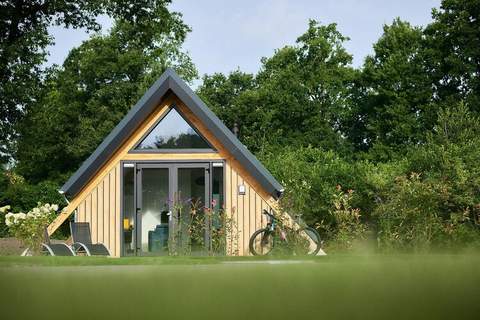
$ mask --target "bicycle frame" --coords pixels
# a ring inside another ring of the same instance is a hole
[[[263,212],[269,219],[269,221],[267,223],[267,227],[272,233],[275,229],[276,225],[276,219],[273,214],[268,212],[268,211],[264,209]]]
[[[269,219],[269,222],[267,223],[267,227],[269,231],[269,233],[274,234],[277,226],[277,220],[273,214],[271,208],[271,211],[269,213],[268,211],[264,209],[263,212],[263,214],[267,215]],[[288,244],[288,241],[285,230],[281,229],[282,230],[279,230],[281,240],[287,242]],[[274,238],[274,244],[275,242],[275,236]]]

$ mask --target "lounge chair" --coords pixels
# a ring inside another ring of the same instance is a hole
[[[47,228],[45,228],[44,233],[44,243],[42,243],[42,253],[47,255],[54,256],[75,256],[75,254],[73,250],[67,244],[63,243],[51,243],[50,237],[49,237]],[[22,256],[29,256],[32,254],[29,248],[28,248],[23,251]]]
[[[52,256],[75,256],[75,252],[73,251],[71,247],[64,243],[51,243],[47,228],[45,228],[45,243],[42,244],[42,252]]]
[[[105,256],[109,256],[111,255],[108,249],[101,243],[97,243],[93,244],[91,238],[90,227],[88,222],[73,222],[73,220],[70,224],[72,238],[73,240],[72,248],[75,253],[84,253],[89,256],[96,255]]]

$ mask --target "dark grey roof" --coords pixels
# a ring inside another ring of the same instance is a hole
[[[69,197],[74,197],[88,182],[122,144],[152,112],[159,104],[169,90],[179,97],[183,102],[205,125],[219,140],[223,145],[257,181],[267,192],[277,199],[283,191],[283,187],[258,160],[235,136],[172,69],[167,69],[161,76],[111,132],[90,156],[60,189]]]

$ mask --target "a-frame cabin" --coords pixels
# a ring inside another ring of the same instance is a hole
[[[236,225],[233,237],[238,240],[228,242],[227,254],[249,255],[248,244],[250,235],[266,223],[262,210],[275,207],[283,191],[283,187],[246,148],[173,70],[168,69],[143,96],[131,110],[65,184],[61,190],[71,202],[49,227],[50,235],[73,213],[76,222],[90,222],[92,241],[103,243],[114,256],[153,254],[158,248],[154,244],[162,233],[168,232],[168,214],[176,202],[194,199],[210,209],[224,208],[225,215]]]

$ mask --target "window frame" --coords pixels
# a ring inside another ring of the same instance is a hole
[[[175,103],[172,103],[168,108],[168,110],[158,119],[155,122],[142,136],[129,151],[129,153],[138,153],[142,154],[149,153],[187,153],[216,153],[218,152],[205,137],[198,130],[181,112],[177,107]],[[173,108],[182,118],[211,148],[172,148],[150,149],[137,149],[138,147],[144,140],[157,126],[172,110]]]

